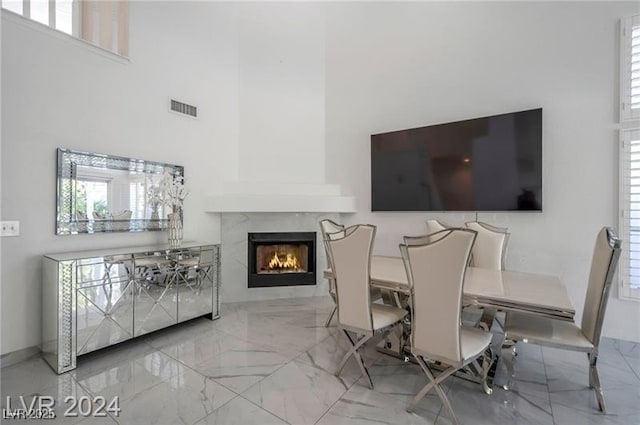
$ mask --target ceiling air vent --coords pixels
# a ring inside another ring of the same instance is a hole
[[[171,111],[190,116],[197,119],[197,107],[184,103],[171,99],[171,103],[170,107]]]

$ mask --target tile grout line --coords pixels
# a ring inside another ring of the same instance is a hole
[[[342,400],[344,396],[350,389],[351,388],[356,385],[358,381],[357,381],[348,389],[346,389],[344,393],[329,406],[325,412],[319,417],[317,421],[314,422],[314,425],[316,425],[324,418],[326,414],[330,412],[337,403]]]
[[[639,381],[640,381],[640,368],[637,372],[636,370],[631,364],[629,361],[629,359],[625,355],[621,353],[621,355],[625,362]]]
[[[221,405],[210,413],[195,421],[194,423],[198,423],[208,416],[236,398],[240,394],[217,381],[201,373],[185,363],[156,347],[146,340],[141,341],[154,350],[147,354],[159,353],[178,363],[184,367],[206,379],[210,379],[218,385],[236,395]],[[141,393],[146,392],[162,384],[168,384],[167,380],[161,378],[161,381],[141,391],[126,399],[122,400],[123,402],[127,402],[131,400]],[[169,380],[183,374],[187,371],[183,371],[170,376],[168,379]],[[84,386],[78,383],[83,389],[91,394]],[[117,424],[120,425],[120,423],[112,417]]]
[[[92,392],[78,381],[76,379],[73,375],[69,375],[72,381],[73,382],[81,388],[95,400],[95,396],[93,392]],[[120,425],[120,423],[110,412],[106,412],[111,419],[118,425]],[[78,422],[81,425],[82,422],[86,420],[86,418]],[[121,400],[118,400],[118,404],[120,404]]]
[[[248,388],[242,393],[244,393],[254,386],[258,384],[289,364],[296,361],[297,358],[323,343],[329,338],[334,336],[330,334],[321,340],[310,346],[305,350],[295,356],[280,367],[272,372],[269,376],[265,377]],[[350,389],[345,386],[345,390],[338,399],[331,404],[323,413],[318,420],[313,423],[316,424],[332,409],[335,404],[343,398],[343,397]],[[241,395],[239,396],[271,414],[287,423],[291,423],[282,418],[269,410],[267,410]],[[312,364],[310,366],[307,362],[298,361],[298,362],[311,367],[319,370],[326,373],[330,373],[324,370],[323,369]],[[355,382],[352,386],[356,384]]]
[[[197,420],[193,423],[198,423],[206,418],[238,397],[240,397],[250,402],[250,401],[243,397],[240,393],[225,385],[217,380],[202,373],[180,360],[156,347],[146,341],[142,341],[155,351],[148,353],[151,354],[155,352],[164,355],[202,377],[210,380],[235,395],[229,400],[218,407],[208,414]],[[259,383],[266,378],[278,370],[286,365],[290,361],[287,361],[267,376],[263,377],[257,382],[249,387]],[[141,392],[146,392],[168,381],[162,380]],[[280,419],[282,419],[259,406],[257,407]],[[183,372],[169,377],[169,379],[185,373],[184,370]],[[141,393],[140,392],[125,400],[128,401],[132,399],[137,395]],[[90,394],[93,394],[86,390],[84,386],[77,384]],[[121,424],[112,417],[111,418],[119,425]],[[212,359],[216,357],[217,356],[213,356]]]
[[[237,396],[248,402],[252,404],[261,410],[278,419],[282,420],[284,423],[292,425],[290,422],[270,411],[258,405],[240,394],[240,395]]]
[[[547,397],[548,397],[551,416],[552,421],[554,425],[559,425],[557,424],[556,423],[556,417],[555,419],[553,404],[551,400],[551,395],[549,387],[549,378],[547,372],[547,365],[546,363],[544,351],[542,346],[540,346],[540,349],[542,360],[545,376],[545,384],[547,388]]]
[[[258,405],[242,395],[243,394],[269,377],[273,375],[278,371],[283,368],[290,363],[294,361],[291,359],[286,362],[269,374],[247,388],[241,393],[237,395],[250,403],[255,405],[262,410],[266,412],[288,424],[291,423],[270,411]]]
[[[217,384],[230,391],[238,396],[241,394],[223,383],[212,377],[206,375],[202,373],[193,367],[185,363],[179,359],[163,351],[162,352],[162,348],[157,348],[152,345],[148,343],[153,349],[181,364],[185,367],[189,369],[193,372],[207,379],[211,380]],[[271,348],[265,346],[253,343],[242,338],[237,337],[229,333],[225,332],[220,329],[215,328],[215,329],[244,342],[254,345],[261,348]],[[263,377],[258,381],[250,386],[249,388],[263,380],[274,373],[281,368],[288,364],[291,359],[285,362],[280,366],[268,375]],[[214,359],[224,353],[221,352],[213,356],[209,359],[207,361]],[[280,352],[274,351],[273,352],[279,355],[283,355]]]

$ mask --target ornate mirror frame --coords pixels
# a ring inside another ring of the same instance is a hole
[[[128,172],[132,174],[142,174],[160,177],[167,171],[174,176],[184,176],[184,167],[176,165],[123,157],[57,148],[57,194],[56,235],[67,235],[87,233],[122,232],[134,232],[164,230],[168,227],[168,219],[163,217],[136,217],[121,219],[108,218],[102,219],[89,218],[79,213],[77,204],[78,174],[78,166],[88,167],[105,172],[111,170],[115,172]]]

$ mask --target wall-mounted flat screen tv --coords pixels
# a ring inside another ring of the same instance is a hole
[[[379,134],[371,135],[371,191],[372,211],[542,211],[542,108]]]

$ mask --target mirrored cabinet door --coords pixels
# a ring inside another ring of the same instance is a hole
[[[133,303],[132,290],[133,286],[130,273],[133,258],[129,255],[100,257],[77,260],[77,283],[76,310],[77,332],[77,354],[82,354],[126,340],[133,337]]]
[[[134,279],[135,283],[134,304],[135,315],[134,320],[134,335],[139,336],[169,326],[178,322],[177,315],[177,287],[175,277],[176,267],[171,255],[162,251],[144,253],[134,255]]]
[[[179,322],[201,316],[209,311],[213,311],[213,301],[217,296],[214,292],[215,270],[215,252],[212,246],[189,250],[184,252],[181,258],[177,260],[177,269],[176,278],[178,282],[178,316]]]

